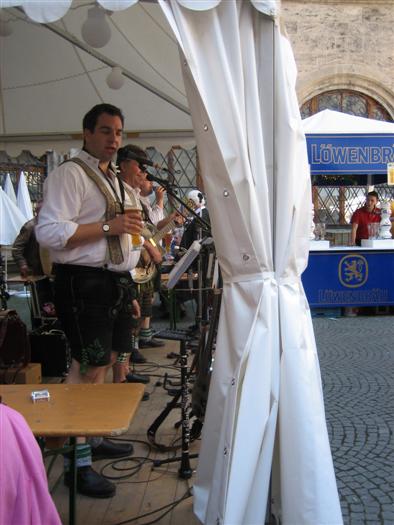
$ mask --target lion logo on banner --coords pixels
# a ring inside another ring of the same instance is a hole
[[[368,263],[364,256],[352,254],[354,255],[348,255],[342,258],[339,263],[338,270],[339,279],[342,285],[349,288],[355,288],[359,287],[363,285],[367,282],[368,276]]]

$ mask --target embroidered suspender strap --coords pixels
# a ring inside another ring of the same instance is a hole
[[[77,157],[74,157],[64,162],[73,162],[79,165],[90,179],[94,182],[105,198],[106,204],[106,208],[105,217],[106,221],[113,219],[117,213],[122,213],[121,207],[121,203],[116,201],[114,196],[105,184],[102,178],[83,161]],[[121,264],[124,260],[123,254],[121,249],[120,238],[116,235],[106,236],[110,259],[113,264]]]

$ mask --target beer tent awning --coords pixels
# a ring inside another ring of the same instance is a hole
[[[311,174],[315,175],[322,174],[387,174],[387,163],[394,162],[394,123],[360,117],[326,109],[303,120],[303,128],[306,135]]]
[[[195,487],[195,512],[205,524],[264,524],[272,464],[274,509],[284,524],[341,524],[342,520],[326,427],[319,367],[310,314],[300,277],[307,264],[309,244],[311,189],[305,141],[295,91],[296,70],[289,43],[282,33],[275,1],[160,0],[159,4],[172,28],[181,51],[181,63],[210,211],[213,234],[224,282],[223,297],[214,365]],[[99,0],[102,4],[120,8],[133,2],[106,2]]]

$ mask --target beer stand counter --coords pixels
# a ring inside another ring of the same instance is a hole
[[[394,240],[369,240],[364,242],[362,247],[347,247],[337,246],[329,247],[329,241],[311,241],[308,265],[302,276],[302,281],[309,304],[311,308],[364,307],[390,306],[394,305]]]

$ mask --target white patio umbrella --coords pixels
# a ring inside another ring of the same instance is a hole
[[[216,352],[195,489],[195,512],[204,523],[234,525],[264,523],[272,460],[275,451],[273,474],[274,508],[284,524],[307,525],[338,524],[342,521],[325,421],[319,368],[310,315],[300,278],[307,264],[311,193],[306,148],[295,92],[295,68],[289,44],[274,19],[277,3],[273,0],[158,0],[183,51],[182,64],[206,191],[209,200],[213,234],[224,281],[222,306]],[[38,10],[40,16],[55,3],[24,3],[26,11]],[[105,8],[114,10],[129,6],[133,1],[99,1]],[[44,14],[40,21],[56,20]],[[64,1],[64,13],[69,6]]]
[[[24,173],[21,171],[18,185],[17,198],[17,203],[18,207],[21,211],[27,220],[31,220],[34,216],[30,197]]]
[[[19,209],[0,187],[0,245],[12,245],[21,228],[26,221],[25,217]]]
[[[7,173],[6,179],[4,187],[4,191],[7,195],[14,203],[16,206],[17,204],[17,200],[14,188],[9,174]]]
[[[5,279],[7,282],[8,268],[8,253],[10,253],[12,245],[21,228],[26,221],[25,217],[9,196],[5,193],[0,186],[0,244],[1,254],[4,255],[5,265]]]

